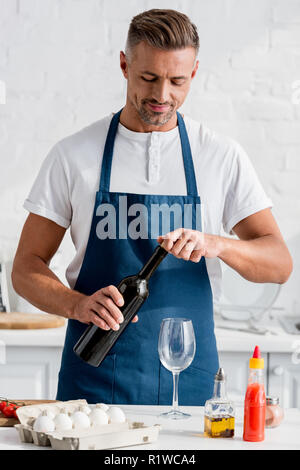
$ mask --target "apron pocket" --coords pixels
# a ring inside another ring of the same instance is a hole
[[[57,399],[64,401],[78,399],[86,399],[89,404],[101,403],[112,404],[113,402],[115,375],[115,370],[116,354],[107,355],[101,366],[97,368],[85,363],[73,353],[71,360],[63,360],[59,376]]]
[[[212,372],[192,366],[180,373],[179,384],[179,401],[180,399],[180,393],[182,398],[182,404],[193,406],[203,406],[206,400],[212,397],[213,393],[214,381],[215,374],[217,371]]]
[[[180,373],[179,377],[178,398],[179,406],[203,406],[207,399],[211,398],[213,392],[215,371],[214,374],[206,370],[191,366]],[[167,370],[161,365],[160,366],[159,405],[172,405],[173,383],[173,377],[171,372]]]

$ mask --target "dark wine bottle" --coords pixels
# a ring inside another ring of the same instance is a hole
[[[124,304],[120,309],[125,320],[120,324],[119,330],[103,330],[93,324],[89,325],[83,334],[76,343],[73,349],[77,356],[89,364],[95,367],[99,366],[128,325],[134,317],[149,295],[148,282],[153,273],[165,257],[168,252],[158,245],[151,257],[138,274],[124,278],[117,287],[124,299]]]

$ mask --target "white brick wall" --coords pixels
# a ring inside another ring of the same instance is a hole
[[[300,0],[125,0],[0,0],[0,80],[6,81],[7,93],[6,105],[0,105],[0,260],[8,260],[13,257],[26,214],[22,205],[43,160],[54,143],[124,104],[126,84],[119,69],[119,51],[124,48],[129,21],[136,14],[148,8],[175,8],[189,15],[199,29],[201,44],[199,72],[182,111],[216,130],[237,139],[247,150],[268,193],[274,202],[274,213],[294,258],[294,274],[284,287],[277,304],[285,307],[289,313],[300,313],[299,283],[300,277],[300,104],[292,104],[293,83],[300,78]],[[63,272],[72,253],[68,237],[54,261],[57,271]]]

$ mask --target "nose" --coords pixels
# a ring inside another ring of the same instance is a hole
[[[169,100],[169,88],[168,84],[166,80],[160,80],[156,82],[155,81],[152,92],[153,99],[155,99],[156,100],[158,104],[164,104],[168,102]]]

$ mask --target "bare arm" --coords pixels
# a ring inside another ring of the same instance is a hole
[[[69,318],[74,305],[81,296],[81,294],[72,291],[65,286],[49,268],[50,261],[56,252],[64,236],[66,229],[47,219],[33,214],[30,214],[25,222],[15,257],[12,272],[12,280],[15,291],[38,308],[49,313],[53,313]]]
[[[87,296],[71,289],[64,285],[49,267],[50,262],[57,250],[65,234],[66,229],[41,216],[30,214],[25,222],[14,261],[12,273],[12,280],[13,286],[17,293],[41,310],[68,318],[73,318],[85,323],[93,323],[103,329],[118,329],[120,322],[124,319],[117,305],[121,306],[124,302],[122,296],[115,286],[108,286],[98,291],[91,296]]]
[[[291,256],[282,236],[278,226],[272,214],[270,209],[266,209],[250,216],[238,223],[233,229],[234,233],[239,237],[239,240],[228,239],[224,239],[222,250],[219,256],[223,261],[238,272],[245,278],[250,281],[257,282],[268,282],[281,284],[287,281],[293,269],[293,264]]]
[[[180,229],[158,238],[158,242],[168,251],[177,257],[195,262],[199,262],[202,256],[209,258],[218,257],[247,280],[254,282],[266,282],[282,284],[287,281],[292,271],[293,264],[290,254],[270,209],[265,209],[244,219],[235,226],[233,230],[239,238],[239,240],[232,239],[215,235],[205,234],[194,230]]]

